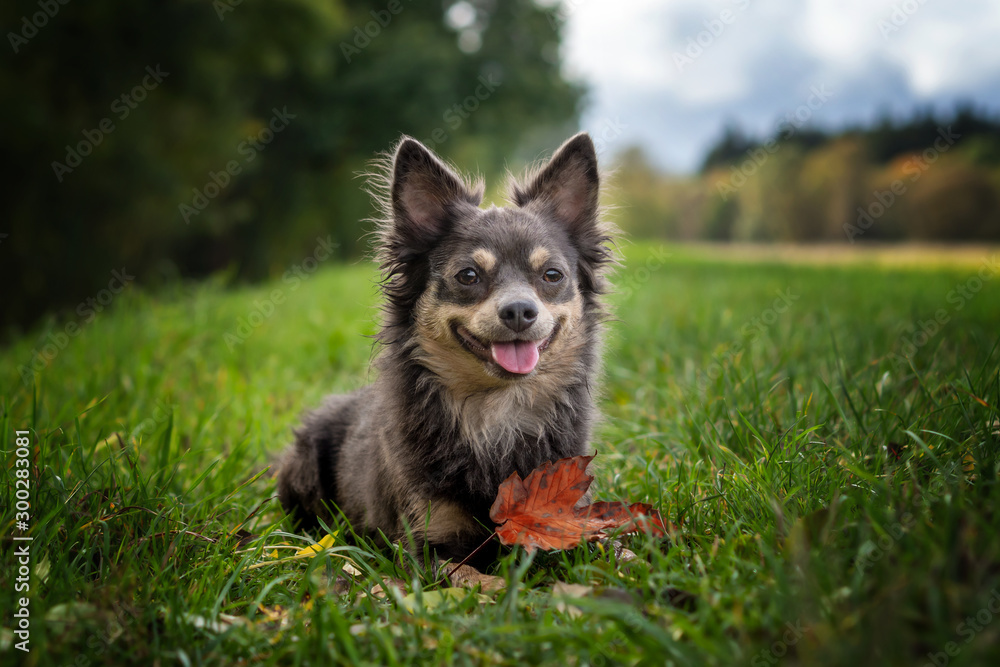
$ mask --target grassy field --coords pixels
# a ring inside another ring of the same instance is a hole
[[[1000,371],[1000,264],[987,251],[955,263],[807,262],[713,257],[707,249],[637,245],[626,248],[606,351],[605,420],[595,441],[598,498],[654,502],[677,527],[667,539],[628,538],[639,558],[623,564],[599,545],[531,557],[516,551],[498,565],[507,590],[492,594],[455,593],[420,560],[347,539],[349,526],[333,525],[333,548],[312,557],[296,554],[313,540],[291,532],[276,502],[268,465],[287,442],[298,415],[328,392],[350,390],[368,382],[376,297],[371,266],[319,266],[308,257],[273,284],[233,291],[208,282],[152,296],[129,284],[102,313],[85,306],[3,349],[0,446],[3,450],[0,659],[5,664],[461,664],[994,665],[1000,654]],[[29,596],[30,654],[17,650],[19,597]],[[17,478],[31,486],[28,517],[17,517]],[[27,543],[31,575],[18,577],[18,551]],[[26,431],[28,467],[18,463],[17,430]],[[12,541],[25,518],[34,541]],[[14,593],[20,577],[31,589]]]

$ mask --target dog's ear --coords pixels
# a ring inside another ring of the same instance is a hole
[[[565,142],[555,153],[549,162],[524,187],[514,184],[512,195],[514,203],[522,207],[531,205],[539,208],[565,227],[573,237],[585,233],[597,225],[599,191],[600,187],[596,153],[593,142],[587,133],[579,133]]]
[[[586,295],[596,295],[607,290],[605,275],[608,267],[616,262],[612,248],[614,227],[600,220],[599,197],[600,184],[595,147],[589,135],[582,132],[566,141],[543,168],[527,180],[527,186],[513,185],[512,200],[518,206],[532,208],[563,226],[580,253],[578,266],[581,289]],[[597,308],[596,301],[590,296],[588,303]]]
[[[391,193],[394,231],[405,239],[406,244],[412,249],[429,247],[446,232],[454,216],[456,207],[466,205],[479,206],[481,193],[469,189],[461,178],[418,141],[405,136],[398,146],[393,159]]]

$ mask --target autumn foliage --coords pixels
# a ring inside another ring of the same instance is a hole
[[[572,548],[585,541],[592,541],[603,538],[614,532],[635,532],[641,529],[655,535],[662,535],[667,531],[661,515],[651,505],[642,503],[600,502],[579,506],[594,478],[586,470],[594,456],[579,456],[546,463],[522,479],[516,471],[500,485],[497,497],[491,508],[490,517],[498,525],[495,532],[504,545],[521,545],[530,552],[536,549],[551,550]]]
[[[908,119],[886,118],[872,126],[828,131],[782,126],[769,136],[753,137],[732,126],[710,151],[699,175],[662,174],[656,167],[663,157],[634,148],[621,154],[611,203],[622,203],[615,222],[632,236],[675,239],[751,242],[779,242],[958,241],[979,242],[1000,240],[1000,119],[967,107],[934,115],[917,114]]]

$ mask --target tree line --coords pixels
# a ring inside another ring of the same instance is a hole
[[[883,118],[868,127],[857,126],[833,131],[788,126],[761,140],[730,126],[708,152],[697,175],[677,176],[659,173],[640,149],[630,149],[622,155],[617,196],[621,203],[620,224],[636,235],[681,239],[727,241],[836,242],[894,241],[977,242],[1000,240],[1000,119],[966,104],[945,113],[918,112],[904,119]]]

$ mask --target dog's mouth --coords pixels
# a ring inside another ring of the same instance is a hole
[[[527,375],[537,367],[541,353],[545,351],[559,331],[560,326],[558,322],[550,334],[542,340],[520,340],[485,342],[473,335],[466,327],[456,324],[451,327],[456,338],[464,348],[483,361],[489,364],[494,364],[510,374],[517,375]]]

